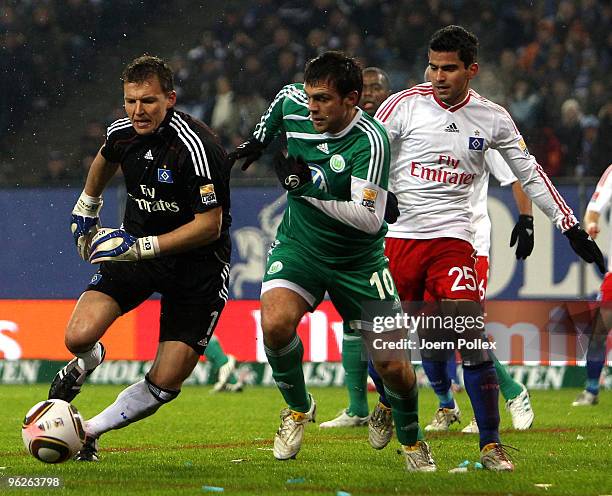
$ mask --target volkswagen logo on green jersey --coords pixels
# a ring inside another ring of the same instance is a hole
[[[284,264],[280,261],[274,261],[270,266],[267,272],[267,274],[271,275],[276,273],[282,270]]]
[[[344,158],[340,155],[336,154],[331,157],[329,163],[330,167],[334,172],[338,173],[342,172],[345,168],[346,164]]]

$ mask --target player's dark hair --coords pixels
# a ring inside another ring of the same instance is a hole
[[[315,85],[319,83],[327,82],[335,87],[339,94],[343,97],[356,90],[360,99],[363,85],[362,69],[355,59],[345,56],[342,52],[336,51],[329,51],[309,61],[306,65],[304,75],[304,82],[310,85]]]
[[[372,66],[364,69],[363,69],[362,73],[363,75],[371,73],[374,74],[381,76],[381,78],[382,82],[385,87],[386,91],[390,89],[390,79],[387,73],[382,69],[377,67]]]
[[[476,62],[478,49],[478,40],[476,36],[461,26],[454,25],[450,25],[436,31],[429,41],[429,49],[435,52],[458,52],[459,59],[463,62],[466,68]]]
[[[174,90],[173,77],[173,72],[170,66],[161,58],[145,54],[145,55],[138,57],[128,64],[124,70],[121,78],[124,83],[130,82],[141,83],[154,75],[158,77],[162,90],[166,93]]]

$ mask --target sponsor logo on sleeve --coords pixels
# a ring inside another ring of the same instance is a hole
[[[523,138],[521,138],[518,143],[519,147],[522,151],[525,156],[529,157],[530,155],[529,151],[525,142]]]
[[[469,150],[479,151],[483,151],[484,149],[484,138],[477,137],[471,136],[469,139],[468,146]]]
[[[203,205],[212,205],[217,204],[216,194],[215,193],[213,184],[209,184],[200,186],[200,193]]]
[[[157,171],[157,176],[158,182],[171,184],[172,183],[173,183],[172,171],[164,168],[158,168]]]
[[[375,189],[364,188],[362,196],[362,200],[361,204],[370,210],[370,211],[375,212],[376,199],[378,195],[378,191],[374,190]]]

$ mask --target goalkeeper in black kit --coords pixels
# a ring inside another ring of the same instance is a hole
[[[147,54],[132,61],[122,74],[126,118],[117,120],[108,128],[106,140],[93,162],[83,191],[72,213],[71,227],[80,257],[100,266],[76,305],[65,332],[65,345],[76,357],[56,374],[48,396],[71,402],[80,391],[85,380],[104,359],[105,349],[99,341],[116,318],[135,308],[156,292],[161,294],[160,335],[156,358],[146,376],[120,393],[114,403],[85,423],[86,441],[76,460],[97,461],[98,438],[107,431],[121,428],[150,415],[178,396],[183,382],[191,373],[210,340],[228,296],[230,248],[229,179],[223,166],[226,156],[216,137],[207,126],[174,108],[176,101],[172,71],[165,61]],[[100,228],[99,214],[102,206],[102,193],[120,166],[128,193],[123,224],[119,229]]]

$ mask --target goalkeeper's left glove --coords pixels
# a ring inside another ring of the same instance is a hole
[[[572,248],[582,259],[589,263],[595,263],[602,274],[606,273],[603,255],[596,243],[587,233],[587,232],[580,228],[578,223],[563,233],[569,240]]]
[[[309,167],[301,157],[296,157],[286,156],[281,150],[274,156],[273,163],[275,172],[281,184],[286,190],[290,191],[294,190],[307,183],[312,182],[312,175]]]
[[[157,236],[147,236],[138,238],[128,233],[122,229],[100,229],[93,238],[91,244],[91,254],[89,258],[89,263],[98,263],[108,261],[136,261],[153,258],[159,256],[159,246]]]
[[[533,216],[521,214],[511,233],[510,247],[513,247],[516,243],[516,259],[525,259],[532,253],[534,245],[534,235]]]

